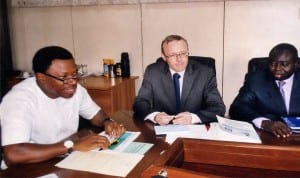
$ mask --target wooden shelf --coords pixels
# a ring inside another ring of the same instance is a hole
[[[94,101],[110,116],[115,112],[121,110],[132,110],[132,107],[135,96],[135,80],[139,78],[136,76],[125,78],[114,78],[102,77],[89,76],[81,79],[79,83],[86,88]]]

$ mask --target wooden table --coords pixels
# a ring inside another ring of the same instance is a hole
[[[135,95],[135,81],[139,77],[135,76],[123,78],[122,77],[112,78],[101,76],[88,76],[83,78],[78,82],[86,88],[93,99],[100,107],[102,107],[105,112],[110,116],[115,112],[122,110],[132,110],[132,106],[134,101]]]
[[[112,118],[118,122],[122,122],[129,131],[141,131],[141,135],[135,140],[139,142],[153,143],[154,145],[145,155],[144,157],[128,175],[129,178],[150,177],[157,174],[159,170],[164,169],[168,170],[169,178],[178,177],[184,177],[188,178],[195,177],[216,177],[220,176],[235,177],[260,177],[277,175],[277,170],[269,170],[258,168],[249,168],[236,166],[240,162],[247,162],[247,156],[240,157],[239,147],[249,147],[253,151],[247,154],[266,152],[265,149],[279,149],[280,153],[287,153],[293,159],[289,160],[288,155],[286,158],[292,163],[300,159],[299,155],[300,149],[300,135],[294,135],[286,139],[278,139],[272,135],[264,132],[259,132],[262,140],[263,144],[252,144],[232,142],[226,142],[190,139],[177,139],[171,146],[164,142],[164,136],[155,136],[152,123],[142,121],[133,119],[131,111],[120,111],[113,114]],[[25,165],[14,166],[0,172],[0,177],[35,177],[42,176],[47,174],[54,173],[61,178],[82,177],[86,178],[107,177],[114,177],[81,171],[77,171],[60,168],[53,166],[63,158],[56,158],[45,162]],[[294,176],[300,177],[300,170],[296,171],[285,171],[281,170],[279,175]],[[235,153],[236,162],[230,160],[230,153]],[[83,135],[88,132],[86,128],[80,131],[79,135]],[[218,165],[216,164],[225,159],[225,165]],[[268,157],[271,158],[275,153],[271,151]],[[97,132],[101,131],[97,128],[89,128]],[[202,154],[197,152],[198,148],[201,148]],[[273,159],[268,162],[277,161],[280,159]],[[226,164],[232,162],[231,167]],[[253,156],[249,160],[255,160]],[[214,161],[208,164],[208,160]],[[204,158],[199,160],[195,158]],[[299,168],[300,164],[296,164]],[[294,149],[294,151],[288,149]]]

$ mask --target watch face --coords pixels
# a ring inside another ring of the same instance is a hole
[[[68,140],[64,142],[64,146],[67,148],[72,148],[74,144],[71,140]]]

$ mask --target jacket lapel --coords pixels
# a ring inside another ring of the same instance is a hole
[[[197,74],[194,72],[193,71],[192,64],[191,66],[190,61],[186,69],[184,76],[182,89],[181,98],[181,108],[185,108],[184,107],[187,101],[188,96],[191,90],[196,77],[197,77]]]
[[[176,101],[175,90],[172,77],[167,63],[165,63],[163,70],[162,83],[163,81],[162,85],[164,88],[164,92],[167,96],[166,98],[168,99],[169,107],[170,105],[173,111],[173,108],[176,112]]]
[[[278,113],[283,113],[287,114],[287,111],[285,106],[284,101],[282,97],[278,87],[275,80],[273,78],[269,78],[267,88],[265,90],[267,91],[267,95],[270,97],[270,101],[269,103],[273,105],[275,111],[276,110],[280,112]]]
[[[295,115],[292,113],[295,113],[299,114],[299,108],[298,108],[300,104],[299,105],[300,99],[300,91],[299,93],[300,87],[300,74],[299,72],[295,72],[293,84],[291,92],[290,105],[289,111],[290,115]],[[297,112],[298,110],[298,113]]]

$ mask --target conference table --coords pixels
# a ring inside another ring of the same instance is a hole
[[[131,171],[127,176],[128,178],[149,177],[157,175],[159,171],[164,170],[168,172],[168,177],[222,177],[300,177],[300,134],[294,134],[288,138],[278,138],[268,133],[261,131],[257,131],[262,141],[262,144],[258,144],[205,140],[197,139],[179,138],[170,146],[165,140],[165,136],[156,136],[154,130],[154,124],[149,122],[144,122],[133,118],[133,111],[119,111],[112,115],[113,119],[121,123],[126,127],[128,131],[140,131],[141,133],[135,141],[154,144],[146,153],[143,158]],[[65,158],[57,157],[46,162],[18,165],[0,171],[0,177],[37,177],[54,174],[60,178],[78,177],[89,178],[94,178],[99,177],[108,178],[116,176],[105,175],[88,172],[59,168],[54,165]],[[75,136],[83,136],[90,133],[91,130],[97,133],[102,132],[101,128],[89,127],[80,130]]]

